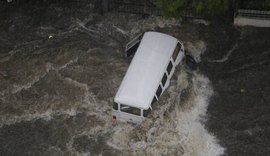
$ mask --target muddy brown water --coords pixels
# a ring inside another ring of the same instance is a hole
[[[253,28],[249,27],[237,28],[228,25],[217,23],[206,25],[195,22],[181,21],[156,17],[143,18],[138,15],[119,14],[113,13],[101,16],[92,12],[93,5],[77,5],[72,7],[55,3],[48,5],[37,4],[31,2],[17,6],[1,5],[0,65],[0,155],[154,155],[268,155],[270,151],[269,146],[270,142],[269,69],[270,46],[269,42],[270,30],[266,28]],[[112,111],[111,105],[115,94],[128,67],[130,60],[125,58],[123,52],[125,44],[135,36],[146,31],[159,31],[175,36],[183,41],[187,52],[192,54],[199,63],[199,69],[191,72],[183,63],[178,66],[168,89],[156,105],[151,115],[143,124],[136,126],[119,122],[113,124],[111,115]]]

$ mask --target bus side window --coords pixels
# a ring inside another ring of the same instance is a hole
[[[151,103],[151,107],[154,108],[155,106],[155,104],[157,100],[156,96],[155,95]]]
[[[172,57],[175,62],[178,55],[181,48],[181,45],[178,43],[176,47],[172,56]]]
[[[132,40],[126,45],[126,51],[125,49],[126,54],[126,58],[127,57],[133,56],[136,52],[140,44],[141,40],[143,36],[143,34],[140,34],[140,35],[136,37]]]
[[[171,61],[170,61],[167,67],[167,72],[169,76],[171,72],[173,66]]]
[[[157,100],[155,96],[154,97],[151,103],[152,108],[153,106],[153,105]]]
[[[161,95],[162,91],[162,89],[160,85],[159,86],[157,90],[156,95],[158,97]]]
[[[167,80],[167,77],[166,72],[165,72],[161,82],[162,82],[163,87],[164,86]]]

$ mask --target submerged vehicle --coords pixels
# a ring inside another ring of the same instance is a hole
[[[183,43],[175,38],[169,35],[157,32],[145,32],[144,34],[140,35],[131,41],[127,44],[125,52],[127,57],[134,56],[127,71],[123,79],[114,99],[113,110],[113,119],[137,124],[142,122],[149,113],[151,112],[153,103],[158,100],[163,93],[169,85],[172,76],[175,70],[175,68],[182,60],[185,55]]]

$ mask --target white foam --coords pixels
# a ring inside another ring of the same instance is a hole
[[[222,155],[224,153],[225,149],[219,145],[215,137],[207,132],[202,122],[206,118],[206,114],[209,98],[213,93],[210,81],[204,76],[198,73],[193,74],[192,84],[188,83],[188,77],[186,72],[181,71],[178,77],[176,86],[169,87],[170,96],[166,101],[166,103],[161,105],[159,109],[153,111],[153,118],[148,119],[138,128],[129,128],[124,125],[115,127],[115,132],[111,140],[108,141],[108,145],[119,150],[129,150],[135,155],[139,153],[149,155],[181,155],[188,156],[192,155],[209,156],[209,155],[214,156]],[[185,102],[181,102],[181,92],[185,89],[190,89],[190,96]],[[134,141],[133,135],[135,132],[138,138],[145,138],[138,141]],[[170,114],[165,116],[164,114]],[[191,87],[187,86],[191,85]]]
[[[54,111],[50,109],[45,111],[46,112],[40,113],[41,112],[36,112],[31,114],[27,114],[19,116],[11,116],[5,115],[7,116],[1,116],[0,121],[0,127],[4,126],[5,125],[11,125],[17,123],[19,123],[25,121],[29,121],[33,120],[42,119],[48,121],[52,119],[54,115],[64,115],[75,116],[77,113],[76,109],[72,108],[71,109],[65,110],[60,110]]]
[[[227,54],[220,59],[216,60],[210,60],[207,62],[214,62],[221,63],[226,62],[234,51],[238,48],[238,44],[235,44],[227,53]]]
[[[210,23],[211,22],[206,20],[200,19],[194,19],[193,21],[198,24],[202,24],[206,26],[208,26]]]
[[[30,88],[45,77],[50,71],[55,71],[57,72],[77,62],[78,61],[78,57],[76,57],[76,58],[69,61],[63,65],[61,66],[57,66],[51,63],[46,63],[46,71],[37,75],[33,76],[29,81],[23,84],[14,84],[9,88],[0,92],[0,95],[3,96],[11,92],[13,94],[15,94],[21,92],[22,90],[26,90]]]
[[[42,73],[44,74],[38,75],[36,76],[31,79],[31,81],[25,84],[15,84],[12,86],[11,93],[15,94],[16,93],[20,92],[20,91],[29,89],[30,88],[39,81],[47,75],[47,73]]]
[[[201,56],[206,50],[206,44],[202,41],[196,41],[198,42],[190,43],[192,42],[188,42],[185,44],[185,48],[188,52],[192,53],[191,54],[197,62],[201,62]]]
[[[124,35],[128,34],[126,33],[128,32],[114,25],[113,26],[116,30],[117,31],[123,34]]]
[[[127,24],[131,25],[131,29],[129,34],[131,37],[131,39],[138,35],[146,30],[150,30],[154,31],[156,27],[162,28],[167,27],[180,26],[181,24],[179,20],[171,18],[170,19],[166,18],[159,17],[153,16],[147,19],[141,20],[135,22],[129,23]]]
[[[91,156],[91,153],[89,152],[84,152],[80,151],[80,152],[76,150],[73,146],[74,142],[74,138],[79,136],[75,135],[74,137],[73,135],[67,144],[66,143],[67,150],[69,153],[69,155],[80,156]]]

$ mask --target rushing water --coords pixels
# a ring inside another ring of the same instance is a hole
[[[130,60],[125,58],[123,51],[126,43],[134,37],[146,31],[159,31],[175,36],[183,41],[187,52],[192,54],[198,62],[202,61],[201,56],[211,44],[207,45],[198,34],[200,24],[193,24],[181,25],[180,21],[158,17],[143,18],[137,15],[109,14],[102,16],[89,12],[74,14],[56,5],[43,9],[34,8],[35,13],[24,8],[11,11],[1,16],[0,55],[0,152],[4,155],[134,155],[179,155],[190,156],[197,155],[214,156],[226,153],[225,147],[221,146],[220,141],[204,127],[209,119],[207,111],[211,97],[216,94],[208,77],[199,70],[191,71],[182,62],[177,68],[170,82],[170,86],[155,105],[151,115],[142,124],[137,126],[119,122],[112,122],[112,104],[114,96],[128,67]],[[208,59],[212,63],[221,63],[226,62],[240,45],[235,45],[227,54],[220,58]],[[216,57],[222,55],[217,52]]]
[[[115,148],[120,149],[123,151],[127,150],[131,152],[135,155],[214,155],[221,155],[225,150],[219,146],[215,137],[208,133],[204,127],[203,122],[206,118],[205,117],[209,98],[213,92],[210,81],[206,77],[198,73],[190,74],[187,73],[183,70],[178,70],[175,79],[171,82],[171,86],[163,99],[158,103],[158,107],[154,110],[152,116],[145,121],[144,123],[137,127],[127,127],[122,125],[116,127],[116,131],[113,136],[109,141],[109,145]]]
[[[114,123],[111,116],[112,110],[111,105],[115,94],[128,67],[129,61],[123,56],[123,50],[126,43],[135,36],[148,30],[167,29],[165,28],[176,29],[180,26],[178,21],[152,17],[145,19],[141,19],[135,15],[108,15],[100,19],[94,15],[83,20],[73,19],[68,29],[62,32],[51,25],[42,25],[36,28],[35,33],[37,39],[33,40],[29,36],[29,41],[19,41],[9,52],[3,51],[1,55],[1,90],[0,94],[1,104],[0,120],[1,132],[1,150],[6,156],[20,153],[32,155],[54,154],[59,155],[85,155],[108,154],[155,155],[220,155],[225,151],[218,143],[215,137],[207,132],[203,123],[207,120],[206,112],[209,99],[213,93],[211,83],[207,77],[203,75],[199,71],[191,72],[182,64],[178,67],[169,87],[158,103],[151,115],[143,124],[136,126],[125,123]],[[187,48],[195,55],[198,60],[200,55],[204,50],[202,41],[189,42]],[[120,23],[124,20],[128,23]],[[98,23],[93,21],[99,19]]]

